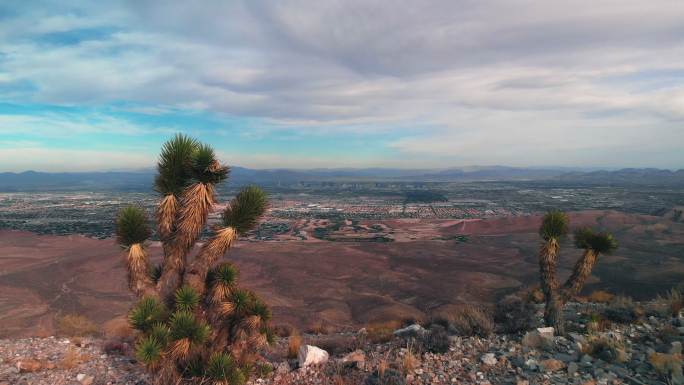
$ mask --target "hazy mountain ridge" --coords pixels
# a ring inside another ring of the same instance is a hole
[[[284,169],[252,169],[234,166],[231,171],[231,184],[238,186],[253,183],[263,185],[291,184],[301,182],[324,181],[359,181],[449,182],[537,180],[542,181],[595,184],[627,184],[684,185],[684,168],[676,171],[650,168],[634,169],[584,171],[556,168],[542,169],[498,166],[484,167],[451,168],[444,170],[375,168],[357,169],[310,169],[306,170]],[[62,172],[56,173],[29,171],[18,173],[8,172],[0,173],[0,191],[10,192],[17,191],[90,190],[148,191],[154,178],[154,170],[137,171],[85,172]]]

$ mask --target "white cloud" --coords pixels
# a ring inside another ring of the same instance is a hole
[[[78,3],[25,8],[0,28],[0,84],[28,80],[38,89],[11,93],[12,98],[46,103],[95,104],[123,101],[191,109],[268,119],[281,129],[326,131],[385,132],[391,137],[393,126],[414,125],[421,135],[391,139],[393,149],[417,161],[427,162],[532,164],[639,163],[671,167],[684,165],[684,155],[671,145],[684,140],[684,26],[684,4],[679,0],[615,0],[566,2],[542,0],[458,1],[449,0],[424,2],[368,0],[338,1],[210,1],[201,6],[187,2],[156,2]],[[43,34],[98,27],[113,29],[106,37],[65,45],[40,43]],[[638,163],[627,158],[634,152],[642,156]],[[0,120],[0,130],[9,126]]]

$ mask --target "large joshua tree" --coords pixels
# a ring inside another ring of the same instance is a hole
[[[271,316],[269,308],[253,293],[236,286],[238,272],[233,265],[219,261],[240,235],[253,229],[267,208],[267,200],[263,191],[256,187],[247,187],[240,191],[222,213],[220,223],[212,228],[212,234],[199,249],[193,259],[188,258],[207,224],[207,219],[216,202],[214,187],[228,177],[228,169],[217,160],[212,148],[184,135],[177,135],[164,145],[160,156],[155,188],[161,195],[156,215],[158,236],[163,246],[164,257],[161,265],[152,267],[148,260],[145,245],[152,233],[144,210],[134,205],[121,210],[117,219],[118,242],[125,248],[130,289],[140,298],[129,315],[132,326],[140,332],[136,348],[137,357],[154,373],[157,384],[175,383],[231,385],[245,383],[255,359],[256,351],[270,341],[272,334],[269,324]]]
[[[609,254],[617,248],[617,243],[611,234],[604,232],[597,232],[587,227],[577,229],[574,234],[574,239],[576,247],[584,250],[582,257],[575,263],[573,271],[562,287],[559,287],[556,271],[558,257],[560,250],[560,240],[568,233],[569,223],[567,215],[559,211],[550,211],[544,216],[539,232],[543,240],[539,254],[541,286],[545,296],[546,302],[544,317],[547,325],[553,326],[558,334],[564,334],[564,320],[562,312],[562,308],[567,301],[578,295],[597,261],[600,254]]]
[[[543,218],[539,233],[543,240],[539,253],[540,277],[542,290],[545,296],[546,302],[544,317],[546,324],[554,327],[558,333],[564,333],[562,314],[562,306],[560,294],[558,288],[559,285],[556,272],[557,260],[560,249],[560,240],[568,233],[568,218],[565,213],[558,211],[550,211]]]

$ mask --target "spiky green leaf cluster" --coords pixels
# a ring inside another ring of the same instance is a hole
[[[221,284],[226,286],[230,286],[234,285],[237,279],[239,273],[236,267],[229,263],[223,263],[208,272],[207,279],[208,283],[212,286],[217,284]]]
[[[591,228],[583,227],[575,231],[574,238],[576,247],[583,249],[590,249],[598,253],[605,254],[609,254],[618,248],[618,244],[611,234],[604,232],[594,232]]]
[[[223,222],[226,227],[232,227],[236,229],[239,234],[243,234],[253,229],[268,207],[268,202],[266,193],[261,189],[255,186],[248,186],[241,190],[235,197],[227,207],[223,213]]]
[[[553,210],[546,213],[542,220],[542,224],[539,230],[540,236],[546,241],[554,239],[557,240],[566,235],[568,231],[569,221],[567,214],[561,211]]]
[[[137,243],[142,243],[150,237],[151,231],[145,212],[142,208],[134,206],[128,206],[128,207],[121,209],[118,215],[116,230],[117,240],[119,244],[127,247]]]
[[[167,311],[163,304],[159,302],[156,298],[150,297],[145,297],[138,302],[131,311],[129,315],[129,320],[132,326],[136,329],[144,332],[150,330],[154,324],[164,321],[167,317]]]
[[[163,345],[157,340],[152,336],[147,336],[140,339],[136,345],[136,356],[138,360],[149,366],[153,366],[157,365],[160,361],[162,357],[163,353]]]
[[[194,314],[188,311],[177,311],[171,315],[170,322],[169,321],[171,338],[174,340],[178,340],[186,338],[194,344],[198,345],[204,343],[210,335],[210,328],[203,321],[197,320]]]
[[[181,134],[176,134],[172,139],[164,143],[157,166],[158,174],[155,179],[155,190],[164,195],[172,194],[179,196],[185,187],[190,183],[193,176],[193,156],[196,152],[198,147],[198,142],[194,139],[188,136]]]
[[[251,301],[249,312],[250,314],[258,316],[265,322],[271,321],[272,315],[270,309],[261,299],[254,295],[253,294]]]
[[[198,292],[190,286],[184,285],[177,290],[175,294],[175,304],[177,310],[188,311],[193,311],[199,305],[200,301],[200,296]]]
[[[246,377],[242,370],[238,366],[233,359],[232,356],[227,353],[213,353],[210,358],[206,370],[206,376],[217,382],[232,385],[238,385],[242,384],[246,381]]]
[[[234,313],[239,316],[243,316],[247,314],[250,309],[252,300],[252,294],[248,290],[240,289],[236,289],[231,292],[229,297],[229,301],[233,304],[234,308]]]
[[[154,323],[149,331],[148,336],[152,337],[157,341],[164,347],[166,347],[170,340],[171,336],[170,328],[166,324],[159,322]]]
[[[198,182],[217,184],[221,182],[227,178],[229,171],[228,167],[221,165],[216,158],[214,150],[210,145],[204,144],[199,144],[194,154],[193,153],[192,164],[193,176]]]

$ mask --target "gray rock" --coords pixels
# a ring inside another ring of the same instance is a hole
[[[573,362],[570,362],[567,367],[567,371],[569,376],[574,376],[577,371],[578,371],[578,367],[577,363]]]
[[[426,330],[421,325],[417,324],[413,324],[404,328],[396,330],[392,333],[396,336],[402,338],[419,337],[425,334]]]

